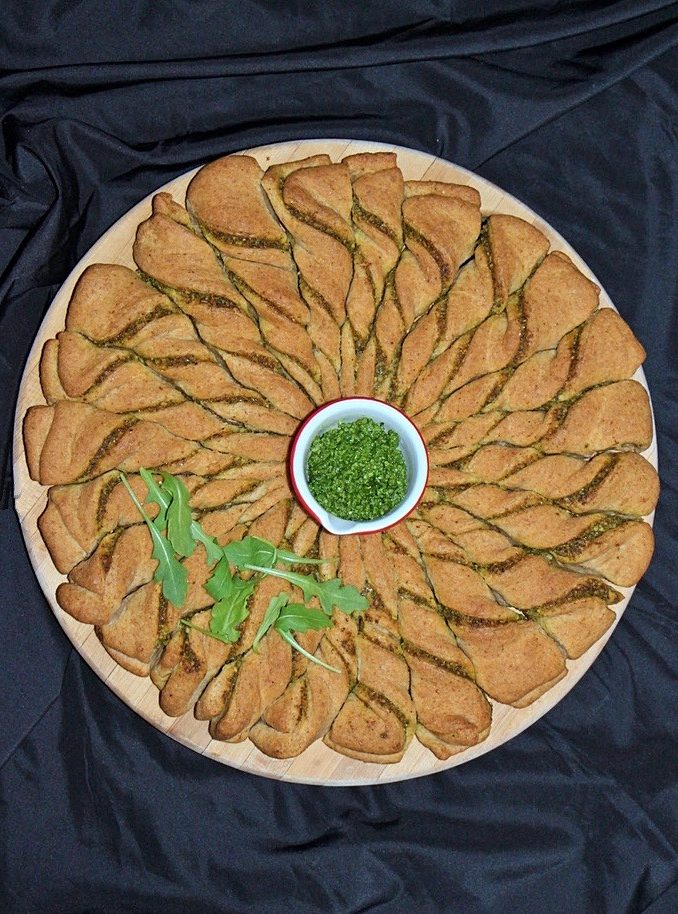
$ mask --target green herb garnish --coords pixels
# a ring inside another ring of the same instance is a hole
[[[267,540],[252,536],[246,536],[242,540],[232,542],[223,548],[224,554],[235,567],[242,568],[249,564],[257,565],[267,569],[274,566],[277,556],[277,548]]]
[[[177,554],[186,557],[190,557],[194,551],[196,543],[191,533],[192,518],[189,503],[189,493],[182,480],[167,473],[163,473],[163,487],[172,497],[166,513],[167,521],[167,537]]]
[[[337,560],[334,558],[318,558],[316,559],[304,556],[299,556],[292,552],[279,548],[277,551],[277,560],[290,564],[317,565],[332,563]]]
[[[139,473],[147,487],[148,492],[146,502],[155,502],[159,507],[159,512],[153,523],[160,532],[164,532],[167,525],[167,518],[168,510],[172,501],[172,494],[168,491],[165,482],[162,487],[157,484],[152,475],[146,468],[140,468]],[[192,519],[189,512],[190,523],[189,531],[193,541],[202,543],[206,550],[208,564],[212,565],[219,561],[223,554],[221,547],[213,538],[206,534],[199,522]],[[188,492],[182,481],[165,473],[163,476],[176,482],[180,483],[186,493],[186,498],[188,502]],[[187,516],[183,513],[184,524]],[[177,548],[175,551],[180,552]]]
[[[288,603],[289,597],[286,593],[280,593],[269,602],[264,618],[255,638],[253,645],[254,651],[268,630],[273,628],[296,650],[313,662],[333,672],[341,672],[305,650],[294,638],[292,632],[304,632],[310,630],[319,630],[331,627],[332,623],[330,618],[322,611],[297,603]]]
[[[215,539],[206,534],[202,527],[197,521],[193,521],[191,525],[191,533],[195,540],[204,546],[207,554],[207,564],[211,565],[218,562],[223,554],[223,551]]]
[[[210,632],[214,637],[227,643],[234,643],[239,639],[240,635],[239,627],[249,614],[247,607],[247,600],[254,590],[254,582],[246,582],[252,586],[246,588],[234,587],[231,593],[212,606],[212,615],[210,623]]]
[[[369,521],[386,515],[402,502],[407,492],[407,468],[399,444],[398,434],[369,418],[363,417],[351,422],[343,422],[316,437],[311,444],[307,460],[307,476],[309,488],[319,504],[337,517],[355,521]]]
[[[220,600],[222,596],[228,588],[232,580],[232,576],[228,559],[222,553],[222,557],[214,569],[211,576],[204,586],[204,588],[208,593],[216,601]]]
[[[183,604],[186,598],[188,587],[188,577],[186,568],[179,562],[175,555],[172,547],[165,536],[159,531],[142,506],[124,474],[120,472],[120,478],[140,513],[150,532],[153,544],[152,556],[158,563],[154,576],[155,581],[162,585],[162,592],[165,599],[179,607]]]
[[[144,503],[156,503],[159,509],[158,513],[153,521],[154,525],[159,532],[164,533],[167,525],[167,512],[171,499],[171,497],[161,489],[154,479],[151,473],[146,468],[141,468],[139,472],[142,479],[147,487],[147,495]]]
[[[310,601],[314,596],[318,599],[323,610],[327,615],[331,615],[333,608],[348,614],[361,611],[367,608],[369,602],[353,585],[343,585],[339,578],[335,578],[325,581],[320,581],[313,577],[295,572],[278,569],[246,564],[247,569],[281,578],[299,587],[302,591],[305,600]]]
[[[292,631],[300,632],[329,628],[332,624],[331,620],[323,611],[298,603],[287,603],[282,610],[275,624],[275,628],[279,631],[288,633]]]
[[[238,628],[249,614],[247,603],[255,588],[257,582],[254,578],[247,580],[231,574],[228,558],[223,555],[205,586],[206,591],[215,599],[210,622],[210,632],[214,637],[227,643],[234,643],[241,636]]]
[[[275,568],[278,562],[307,565],[324,563],[331,560],[307,558],[277,547],[265,539],[249,536],[221,547],[191,515],[188,490],[182,480],[164,472],[161,485],[146,468],[141,468],[139,472],[147,487],[146,502],[158,504],[158,515],[152,521],[135,494],[125,474],[121,472],[120,478],[150,531],[153,544],[153,557],[159,563],[154,576],[162,586],[163,595],[167,601],[180,608],[186,600],[188,585],[187,571],[176,555],[190,557],[199,541],[206,548],[208,564],[215,566],[204,588],[215,602],[211,609],[209,629],[198,626],[184,617],[179,624],[228,644],[236,643],[240,636],[240,627],[249,614],[248,601],[264,575],[269,575],[286,580],[300,588],[306,601],[318,598],[322,610],[289,601],[289,595],[282,592],[272,598],[251,646],[256,651],[262,638],[272,627],[296,650],[313,662],[335,672],[339,671],[312,655],[297,643],[292,633],[330,628],[333,608],[348,614],[366,609],[369,602],[352,586],[343,584],[337,577],[323,582],[309,575]],[[231,570],[231,566],[255,573],[247,580]]]
[[[316,559],[300,556],[290,551],[278,548],[268,541],[254,536],[246,536],[241,540],[230,543],[223,548],[223,553],[228,557],[232,564],[239,568],[244,568],[248,565],[255,565],[272,569],[279,560],[289,564],[302,564],[306,565],[323,564],[334,561],[334,559]]]
[[[279,631],[282,638],[289,643],[291,647],[303,655],[312,662],[333,672],[339,673],[340,670],[328,664],[306,650],[297,642],[289,631],[277,629]]]
[[[268,631],[276,622],[283,607],[287,605],[289,599],[289,595],[281,591],[277,596],[272,597],[266,610],[261,624],[257,632],[252,645],[252,649],[256,651],[261,640]]]

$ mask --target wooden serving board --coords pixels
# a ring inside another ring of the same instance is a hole
[[[44,343],[64,328],[66,310],[75,284],[85,268],[95,263],[116,263],[134,268],[132,246],[137,226],[151,214],[151,194],[119,219],[78,263],[57,294],[37,334],[24,371],[16,411],[14,438],[14,484],[16,508],[32,565],[53,612],[77,651],[98,675],[124,702],[153,726],[197,752],[238,769],[277,779],[310,784],[343,786],[377,784],[422,776],[461,764],[498,747],[527,728],[560,701],[581,678],[604,647],[616,624],[577,661],[568,661],[568,675],[525,710],[493,703],[493,722],[489,738],[443,763],[414,739],[400,764],[388,765],[366,763],[345,758],[318,741],[296,758],[285,760],[269,759],[248,740],[234,745],[210,739],[207,722],[195,720],[191,711],[179,719],[166,716],[158,706],[158,691],[149,678],[139,678],[120,667],[104,650],[91,625],[79,623],[60,608],[55,599],[56,588],[65,578],[56,571],[37,528],[37,520],[45,507],[47,489],[32,481],[28,474],[22,439],[22,421],[28,407],[44,402],[39,381],[39,360]],[[376,151],[396,151],[399,165],[406,179],[440,180],[471,185],[481,193],[484,216],[496,211],[518,216],[537,226],[551,241],[552,249],[565,251],[580,270],[599,284],[592,272],[565,240],[525,205],[486,180],[448,162],[419,151],[376,143],[344,140],[299,140],[246,150],[263,167],[312,155],[326,152],[335,161],[348,154]],[[181,203],[194,170],[157,189],[170,192]],[[633,591],[621,588],[625,599],[614,607],[618,621]],[[657,468],[657,456],[655,438],[650,448],[642,454]],[[605,291],[601,292],[601,306],[614,307]],[[647,388],[642,368],[633,376]]]

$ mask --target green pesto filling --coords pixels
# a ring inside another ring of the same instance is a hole
[[[387,514],[403,501],[407,490],[407,468],[399,446],[398,434],[369,418],[363,417],[351,422],[341,422],[335,427],[317,436],[311,444],[307,462],[307,476],[309,489],[321,506],[336,516],[347,520],[362,521],[374,520]]]

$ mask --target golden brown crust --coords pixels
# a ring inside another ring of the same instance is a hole
[[[27,414],[24,434],[31,475],[43,485],[66,484],[88,479],[114,468],[134,473],[142,466],[156,467],[188,457],[195,452],[197,445],[173,434],[161,425],[137,418],[108,413],[83,403],[59,400],[53,407],[34,407]]]
[[[265,249],[287,247],[286,233],[269,208],[266,197],[261,187],[262,170],[252,157],[235,155],[221,158],[200,169],[189,185],[186,197],[189,211],[216,237],[217,243],[229,244],[245,249],[261,246]]]
[[[109,622],[120,606],[124,598],[135,589],[151,580],[155,569],[155,561],[151,558],[152,546],[150,536],[145,525],[134,525],[105,535],[92,555],[74,567],[69,574],[68,583],[61,583],[57,589],[57,599],[61,607],[79,621],[99,625]]]
[[[538,351],[553,348],[565,334],[582,323],[598,306],[599,287],[578,270],[567,255],[560,252],[551,252],[543,261],[526,283],[522,294],[527,336],[527,344],[523,355],[527,356]]]
[[[623,380],[589,390],[571,405],[565,417],[556,430],[545,438],[543,445],[544,453],[571,453],[588,455],[607,450],[632,449],[641,451],[648,447],[652,439],[652,419],[647,391],[639,382],[632,380]]]
[[[495,298],[497,303],[502,304],[507,301],[508,297],[520,289],[547,253],[550,244],[543,234],[531,224],[518,217],[501,214],[492,214],[487,221],[487,240],[494,280]]]
[[[409,691],[409,669],[395,638],[376,625],[366,622],[356,637],[358,679],[324,738],[325,744],[344,755],[364,761],[395,763],[401,759],[414,734],[416,715]]]

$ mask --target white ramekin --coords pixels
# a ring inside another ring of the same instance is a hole
[[[337,535],[362,534],[382,531],[400,522],[412,512],[421,499],[427,483],[429,467],[427,450],[420,432],[408,417],[398,409],[384,402],[370,398],[350,397],[324,404],[307,417],[297,431],[290,450],[289,461],[290,480],[296,496],[304,510],[329,532]],[[406,464],[408,484],[405,497],[401,503],[386,515],[370,521],[358,522],[340,518],[330,513],[318,503],[309,489],[307,479],[307,459],[311,444],[316,436],[335,426],[341,421],[354,421],[364,416],[384,425],[385,429],[396,431],[400,440],[400,448]]]

